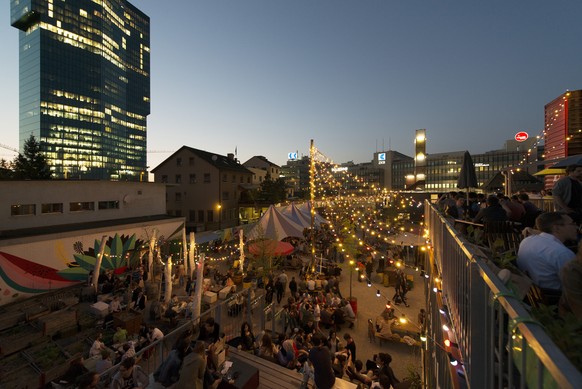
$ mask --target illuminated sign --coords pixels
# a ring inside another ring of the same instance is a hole
[[[382,161],[386,161],[386,153],[378,153],[378,157],[377,157],[379,162]]]
[[[475,163],[474,166],[477,167],[486,167],[490,166],[489,164],[485,163]]]
[[[297,152],[291,152],[289,153],[288,154],[288,160],[297,160]]]
[[[333,173],[340,172],[344,172],[348,171],[348,168],[346,167],[335,167],[331,169]]]
[[[515,134],[515,140],[519,142],[522,142],[528,139],[529,137],[528,133],[523,131]]]

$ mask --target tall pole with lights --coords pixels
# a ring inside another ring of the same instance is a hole
[[[315,235],[314,231],[315,209],[315,202],[314,204],[315,196],[315,153],[314,142],[311,138],[310,147],[310,194],[311,210],[310,214],[311,218],[311,222],[310,226],[311,228],[310,232],[311,250],[311,265],[314,266],[315,264]]]

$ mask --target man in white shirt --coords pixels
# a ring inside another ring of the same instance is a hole
[[[163,338],[164,336],[163,332],[159,329],[156,327],[152,325],[150,325],[150,331],[148,335],[148,339],[150,343],[152,343]]]
[[[519,247],[517,262],[518,267],[523,271],[527,273],[532,280],[538,287],[555,291],[561,290],[561,282],[559,276],[560,269],[567,263],[575,258],[575,253],[569,249],[564,244],[565,240],[577,240],[577,226],[573,221],[571,217],[563,213],[557,212],[548,212],[540,215],[536,220],[536,228],[542,232],[537,235],[533,235],[526,238],[522,241]]]

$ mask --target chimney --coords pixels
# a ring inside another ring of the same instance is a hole
[[[232,153],[228,153],[227,156],[228,159],[230,160],[234,160],[234,154]]]

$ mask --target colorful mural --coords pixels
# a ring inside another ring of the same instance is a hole
[[[101,267],[101,271],[111,270],[117,273],[123,273],[128,266],[133,266],[138,263],[141,253],[147,251],[149,239],[153,234],[154,229],[158,230],[157,235],[167,240],[181,239],[184,223],[179,221],[159,222],[155,225],[121,228],[117,227],[115,231],[81,231],[85,234],[73,233],[68,237],[21,243],[0,247],[0,306],[38,294],[87,281],[89,274],[94,268],[102,243],[102,237],[107,235]]]

